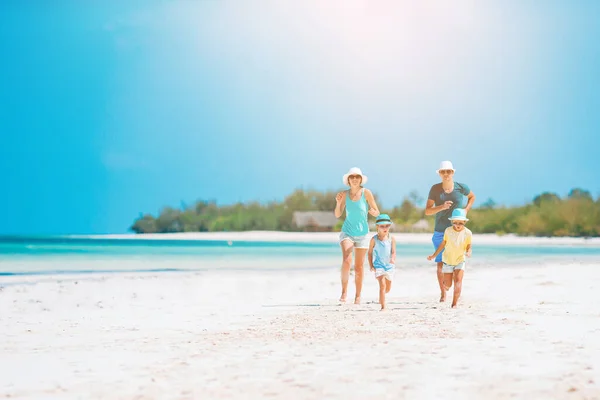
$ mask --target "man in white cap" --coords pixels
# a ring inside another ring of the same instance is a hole
[[[437,249],[443,240],[445,230],[451,225],[450,218],[454,209],[463,208],[467,214],[472,207],[475,200],[475,195],[466,184],[455,182],[453,179],[455,171],[451,161],[442,161],[437,172],[442,180],[441,183],[436,184],[431,187],[425,209],[425,215],[435,215],[435,226],[432,240],[434,248]],[[437,266],[437,273],[438,281],[441,293],[440,302],[444,302],[446,298],[446,292],[449,288],[444,285],[444,281],[442,256],[443,250],[435,259]]]

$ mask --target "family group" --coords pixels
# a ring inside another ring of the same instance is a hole
[[[389,215],[380,213],[372,192],[364,187],[368,179],[359,168],[353,167],[341,179],[349,188],[336,195],[335,217],[339,218],[345,213],[345,218],[339,238],[342,254],[341,282],[342,290],[340,302],[346,302],[353,250],[355,262],[354,266],[356,290],[354,304],[360,304],[363,278],[363,265],[367,254],[370,267],[379,283],[379,300],[382,310],[386,309],[385,295],[390,291],[395,272],[396,254],[396,239],[390,235],[391,219]],[[447,292],[454,282],[454,289],[451,307],[455,308],[461,293],[466,258],[471,256],[472,233],[465,225],[468,220],[467,215],[475,200],[475,195],[466,184],[454,182],[455,170],[451,161],[442,161],[437,172],[442,182],[433,185],[430,189],[425,209],[425,215],[435,215],[435,224],[432,240],[435,252],[426,258],[437,262],[437,279],[441,293],[440,302],[445,302]],[[371,237],[369,233],[368,214],[376,218],[377,233]]]

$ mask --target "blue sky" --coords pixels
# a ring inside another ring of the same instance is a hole
[[[342,174],[357,165],[371,178],[368,186],[379,195],[384,206],[394,206],[413,189],[423,196],[438,179],[434,171],[441,160],[450,158],[457,169],[456,180],[470,185],[481,203],[488,197],[503,205],[523,204],[544,190],[565,194],[573,187],[582,187],[600,195],[600,181],[595,172],[600,141],[600,2],[590,1],[320,1],[248,1],[176,1],[84,2],[0,1],[0,157],[3,219],[0,234],[124,233],[140,212],[156,213],[162,206],[215,198],[219,203],[280,200],[298,186],[323,190],[340,188]]]

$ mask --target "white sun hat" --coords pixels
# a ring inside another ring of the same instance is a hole
[[[450,170],[455,171],[453,165],[451,161],[441,161],[439,169],[435,172],[439,174],[439,171],[442,170]]]
[[[343,174],[343,183],[348,186],[349,186],[348,178],[352,175],[359,175],[363,178],[362,179],[361,185],[365,184],[368,180],[367,176],[363,174],[360,168],[356,167],[352,167],[344,176]]]

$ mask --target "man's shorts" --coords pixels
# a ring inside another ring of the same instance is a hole
[[[437,249],[443,240],[444,234],[444,232],[442,232],[434,231],[432,238],[433,245],[434,247],[434,251],[437,250]],[[435,258],[435,262],[442,262],[442,255],[444,251],[443,249]]]

